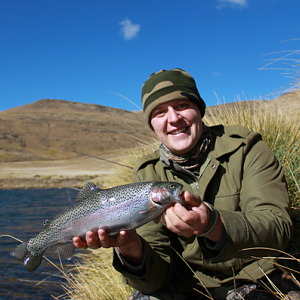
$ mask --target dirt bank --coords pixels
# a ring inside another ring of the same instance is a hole
[[[113,165],[110,163],[92,159],[87,157],[83,157],[79,159],[56,161],[42,161],[20,162],[0,163],[0,189],[17,189],[40,188],[59,188],[68,187],[81,188],[87,180],[93,180],[109,173]]]

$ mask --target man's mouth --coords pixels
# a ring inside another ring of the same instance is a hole
[[[176,135],[183,132],[187,130],[187,127],[179,129],[169,132],[171,133],[169,134]]]

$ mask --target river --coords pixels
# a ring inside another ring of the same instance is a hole
[[[42,189],[24,190],[0,190],[0,203],[1,207],[0,216],[0,234],[5,234],[12,235],[24,241],[34,236],[43,229],[43,221],[51,218],[74,203],[78,191],[70,189]],[[51,295],[58,296],[64,293],[61,284],[64,280],[58,270],[44,259],[40,267],[35,271],[30,273],[25,270],[21,262],[10,256],[10,252],[20,243],[8,237],[0,237],[0,300],[31,299],[53,299]],[[57,254],[51,249],[45,252],[45,256],[49,258],[57,265],[59,265],[59,260]],[[63,259],[64,265],[70,262]]]

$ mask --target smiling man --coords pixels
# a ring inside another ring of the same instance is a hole
[[[202,134],[203,128],[200,111],[196,104],[186,99],[179,100],[174,100],[159,105],[151,112],[151,125],[160,142],[164,145],[173,153],[177,155],[180,155],[190,151],[195,147]]]
[[[272,259],[259,259],[259,257],[276,256],[280,253],[261,248],[284,249],[290,239],[291,225],[289,199],[282,168],[270,149],[262,140],[261,135],[239,126],[226,127],[221,125],[208,127],[204,124],[202,119],[205,113],[205,104],[199,93],[194,80],[190,74],[180,69],[162,70],[151,75],[142,88],[142,102],[146,121],[161,142],[159,148],[153,153],[138,160],[133,171],[132,177],[134,181],[175,181],[183,185],[181,197],[189,205],[185,207],[177,203],[168,207],[162,215],[160,222],[151,222],[134,231],[121,231],[117,237],[109,238],[103,229],[99,229],[97,238],[91,231],[86,234],[86,242],[74,237],[74,246],[87,248],[114,247],[114,266],[136,290],[131,296],[131,300],[146,299],[178,300],[212,299],[278,299],[267,293],[261,291],[265,285],[261,282],[267,273],[284,294],[292,291],[294,298],[296,288],[293,284],[280,278]]]

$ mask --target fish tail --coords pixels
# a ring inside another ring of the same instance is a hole
[[[23,264],[25,268],[28,272],[31,272],[38,268],[40,266],[43,255],[43,254],[35,256],[30,253],[27,248],[27,244],[28,243],[24,242],[17,247],[9,254],[19,260],[23,261]]]
[[[10,254],[12,256],[18,259],[19,260],[23,261],[23,260],[26,255],[28,251],[27,248],[27,243],[25,242],[23,242],[13,250]]]

